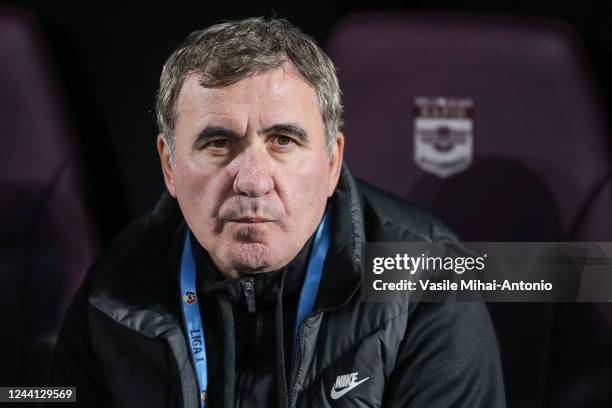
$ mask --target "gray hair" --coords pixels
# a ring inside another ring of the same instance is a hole
[[[342,107],[341,94],[334,65],[329,58],[313,39],[283,19],[248,18],[244,20],[220,23],[203,30],[193,31],[171,55],[163,66],[156,103],[156,113],[159,130],[168,146],[170,163],[173,164],[174,150],[174,128],[178,117],[177,104],[178,96],[186,78],[194,73],[200,76],[200,85],[209,88],[228,86],[256,73],[265,68],[278,68],[287,62],[293,63],[302,76],[316,91],[320,112],[324,123],[327,149],[330,154],[338,133],[342,124]]]

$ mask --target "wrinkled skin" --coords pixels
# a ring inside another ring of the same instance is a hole
[[[171,166],[168,159],[169,150],[160,134],[157,143],[166,185],[171,195],[177,198],[186,222],[200,244],[208,251],[216,265],[228,277],[279,269],[291,261],[316,229],[322,217],[328,197],[332,195],[338,181],[343,153],[344,137],[340,132],[331,152],[327,151],[324,126],[314,88],[307,83],[292,64],[286,63],[282,68],[264,70],[229,86],[217,88],[206,88],[200,85],[195,74],[185,80],[178,99],[178,116],[175,129],[175,163]]]

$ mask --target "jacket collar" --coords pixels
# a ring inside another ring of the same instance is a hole
[[[356,183],[347,166],[343,165],[337,188],[329,201],[331,209],[331,231],[332,239],[326,259],[317,302],[316,310],[329,310],[337,308],[348,302],[351,297],[357,292],[361,279],[361,270],[362,248],[365,241],[365,233],[363,207],[362,199],[357,188]]]

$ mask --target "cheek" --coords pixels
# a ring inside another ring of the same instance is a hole
[[[199,223],[213,217],[220,205],[221,201],[226,189],[223,174],[218,174],[214,170],[188,163],[180,165],[177,163],[177,170],[176,185],[177,197],[187,219]]]
[[[279,179],[281,198],[285,203],[287,211],[290,215],[298,215],[301,219],[303,214],[318,213],[320,209],[324,204],[327,198],[328,182],[329,177],[327,163],[320,160],[317,162],[310,160],[306,160],[298,166],[293,166],[289,169],[284,169],[279,174]]]

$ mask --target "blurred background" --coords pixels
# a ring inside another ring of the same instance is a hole
[[[612,5],[604,2],[450,1],[403,1],[249,4],[199,2],[141,6],[95,2],[75,4],[37,1],[0,3],[0,307],[0,385],[34,385],[43,383],[55,336],[65,310],[87,267],[129,222],[151,209],[164,189],[156,148],[155,95],[163,62],[188,33],[222,20],[256,16],[284,17],[318,40],[337,65],[346,108],[347,162],[356,175],[435,213],[466,241],[612,241],[612,193],[609,119],[612,111]],[[500,341],[509,407],[612,407],[612,306],[589,304],[489,304]]]

